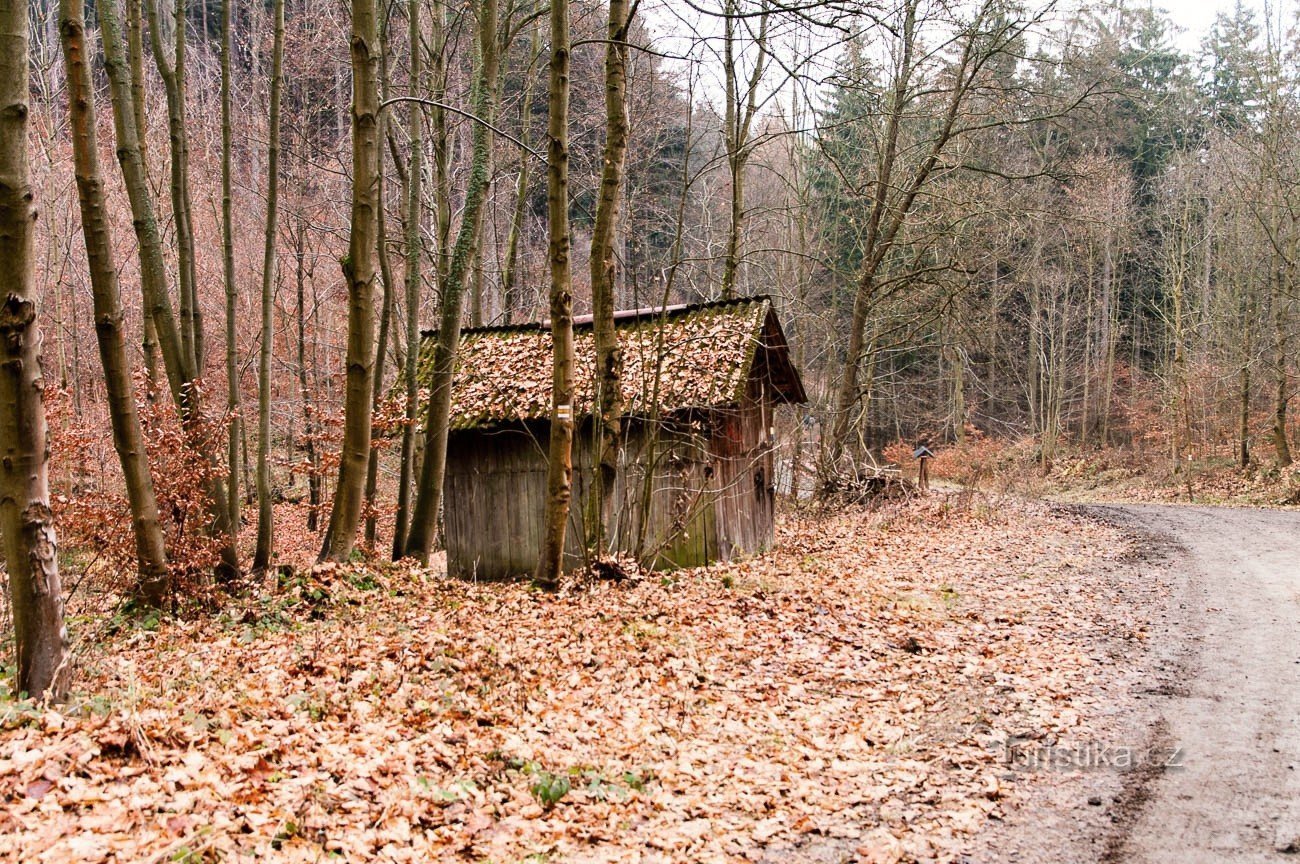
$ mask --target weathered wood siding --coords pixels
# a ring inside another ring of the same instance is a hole
[[[769,432],[774,407],[762,383],[755,381],[741,406],[657,423],[630,421],[626,434],[619,481],[614,493],[613,534],[618,549],[637,555],[663,569],[694,566],[761,552],[771,547],[774,522],[773,458]],[[503,579],[532,573],[539,551],[546,489],[545,425],[453,432],[449,438],[444,513],[449,573],[464,578]],[[591,476],[592,453],[590,423],[584,423],[575,437],[573,492],[566,549],[566,567],[581,566],[586,542],[582,523]]]
[[[453,433],[449,436],[443,513],[449,574],[464,578],[498,579],[531,572],[537,560],[546,488],[545,445],[527,428]]]

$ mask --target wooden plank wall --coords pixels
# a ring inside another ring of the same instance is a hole
[[[653,558],[653,566],[666,569],[693,566],[761,552],[771,547],[774,523],[773,455],[768,433],[773,405],[758,382],[741,407],[658,424],[631,422],[626,432],[622,468],[614,495],[614,533],[620,550]],[[546,489],[545,426],[541,428],[454,432],[449,440],[444,517],[449,574],[464,578],[499,579],[531,574],[539,551]],[[588,421],[575,434],[573,495],[566,549],[566,567],[582,565],[585,545],[583,518],[591,476],[591,427]],[[648,515],[643,514],[647,471],[651,476]]]
[[[718,544],[717,560],[729,560],[765,551],[771,547],[774,529],[775,493],[773,482],[774,457],[769,432],[774,407],[764,386],[758,382],[752,382],[751,391],[739,408],[716,412],[717,430],[712,439],[716,468],[715,478]]]

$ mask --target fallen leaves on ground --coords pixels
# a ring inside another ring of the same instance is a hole
[[[81,695],[57,711],[0,703],[0,856],[9,861],[317,861],[332,853],[347,861],[624,861],[953,860],[966,840],[1014,802],[1035,775],[1010,771],[1004,760],[1009,737],[1047,743],[1080,739],[1096,710],[1089,686],[1143,632],[1110,590],[1106,571],[1126,565],[1130,542],[1114,529],[1028,504],[965,497],[783,522],[776,553],[743,563],[620,580],[578,580],[553,597],[519,585],[474,585],[408,567],[342,567],[303,572],[267,596],[241,601],[209,618],[122,629],[82,648]]]

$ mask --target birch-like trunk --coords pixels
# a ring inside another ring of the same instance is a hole
[[[137,239],[144,307],[153,321],[171,393],[186,432],[192,436],[201,412],[195,388],[197,368],[188,354],[170,302],[161,234],[146,171],[138,124],[138,112],[128,64],[124,53],[121,25],[115,0],[101,0],[96,10],[100,23],[114,119],[118,158],[127,192]],[[209,510],[212,518],[211,533],[222,540],[221,560],[217,567],[217,577],[225,582],[239,576],[239,561],[222,472],[214,470],[207,493]],[[206,457],[217,467],[215,454],[205,453]]]
[[[284,29],[284,0],[273,0],[273,46],[270,85],[267,198],[261,292],[261,340],[259,356],[258,397],[259,418],[257,464],[258,525],[254,558],[252,568],[255,573],[262,573],[270,566],[273,548],[273,515],[270,467],[271,432],[271,368],[274,332],[273,323],[274,310],[273,299],[276,276],[276,251],[278,224],[279,167],[281,146],[281,102],[283,78]]]
[[[377,227],[379,122],[378,77],[379,45],[375,0],[352,0],[351,56],[353,79],[352,113],[353,171],[350,246],[342,269],[348,288],[348,310],[344,428],[339,474],[329,523],[319,560],[345,562],[354,548],[364,500],[364,486],[371,444],[372,398],[375,328],[373,297],[376,274],[375,250]]]
[[[231,79],[232,0],[223,0],[222,7],[220,62],[221,66],[221,92],[222,134],[221,167],[223,272],[225,286],[225,365],[227,381],[227,505],[232,525],[240,525],[239,477],[239,448],[241,427],[236,317],[238,293],[235,266],[233,220],[232,161],[233,137]]]
[[[609,0],[605,68],[606,135],[599,192],[590,252],[590,272],[596,358],[596,401],[594,412],[593,494],[588,496],[586,522],[588,548],[596,554],[605,554],[613,513],[613,493],[616,485],[621,434],[623,357],[615,327],[616,287],[616,240],[619,230],[620,195],[628,143],[627,78],[627,41],[629,22],[629,0]]]
[[[475,123],[472,135],[470,172],[462,218],[443,285],[441,315],[429,388],[430,394],[426,425],[425,451],[414,510],[404,553],[427,563],[435,538],[445,472],[451,401],[451,386],[460,337],[463,300],[477,241],[489,180],[490,136],[485,123]],[[473,114],[486,123],[492,123],[498,70],[497,45],[497,0],[484,0],[478,11],[479,72],[474,90]]]
[[[569,8],[567,0],[552,3],[550,13],[552,58],[550,66],[548,110],[548,196],[551,328],[553,348],[552,367],[553,374],[547,485],[542,542],[533,582],[546,591],[557,591],[562,571],[566,533],[572,490],[572,443],[574,430],[572,297],[568,208],[568,130],[570,50]]]
[[[410,513],[414,465],[418,386],[417,375],[420,343],[419,322],[422,257],[421,242],[424,144],[422,111],[419,103],[411,103],[408,112],[410,151],[406,185],[405,266],[406,350],[404,365],[406,406],[405,411],[406,422],[402,434],[397,503],[392,551],[393,560],[399,559],[405,550]],[[411,48],[410,65],[411,86],[417,94],[422,91],[424,81],[420,33],[419,0],[408,0],[408,35]]]
[[[135,536],[139,579],[135,591],[141,601],[157,608],[167,600],[167,561],[156,498],[137,411],[130,366],[126,352],[122,310],[107,203],[98,158],[94,90],[86,44],[83,0],[60,0],[60,32],[65,62],[75,171],[93,300],[96,336],[104,377],[114,444],[123,473]]]

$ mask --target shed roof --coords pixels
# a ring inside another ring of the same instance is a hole
[[[761,374],[778,402],[801,403],[807,399],[798,373],[790,361],[787,343],[769,297],[759,296],[735,300],[619,312],[615,324],[624,353],[623,391],[626,414],[648,416],[687,410],[719,408],[739,404],[751,377]],[[462,430],[549,418],[551,398],[551,334],[547,322],[514,326],[475,328],[462,331],[451,409],[451,429]],[[575,415],[589,415],[593,404],[595,360],[594,334],[590,315],[575,318]],[[419,380],[427,383],[431,375],[436,333],[428,330],[423,334],[419,360]]]

